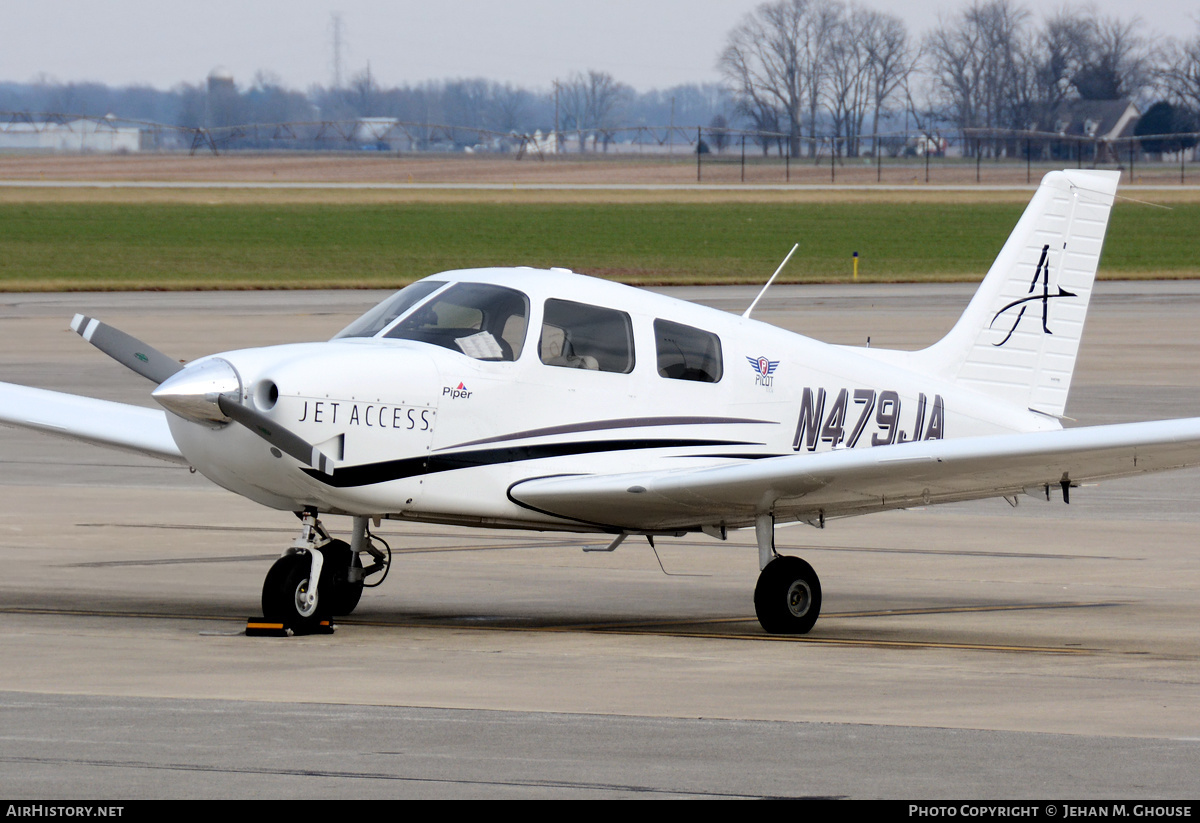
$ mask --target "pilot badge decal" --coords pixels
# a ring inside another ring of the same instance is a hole
[[[751,367],[755,372],[755,385],[764,387],[769,391],[773,389],[774,374],[780,362],[781,361],[773,361],[763,356],[757,357],[753,357],[747,356],[746,358]]]

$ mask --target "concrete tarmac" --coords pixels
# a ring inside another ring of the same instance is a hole
[[[332,636],[253,640],[240,633],[246,617],[257,613],[262,577],[298,529],[293,517],[245,502],[182,468],[32,433],[0,428],[0,797],[30,799],[176,797],[582,797],[1195,798],[1200,792],[1200,574],[1194,542],[1200,518],[1200,471],[1186,471],[1075,489],[1070,506],[1024,498],[1015,510],[1001,499],[780,529],[779,550],[808,558],[822,577],[826,603],[815,632],[803,638],[767,637],[754,619],[752,593],[758,569],[752,534],[735,534],[727,544],[704,537],[628,542],[611,555],[582,552],[604,538],[385,524],[379,531],[397,553],[391,575]],[[85,310],[184,360],[225,349],[328,337],[383,295],[376,292],[0,295],[0,380],[149,405],[149,385],[66,330],[72,313]],[[1196,415],[1200,402],[1200,283],[1100,283],[1093,301],[1068,411],[1082,425]],[[971,286],[774,287],[755,316],[830,342],[912,348],[933,342],[950,327],[974,290]],[[669,293],[740,313],[756,290],[688,288]]]

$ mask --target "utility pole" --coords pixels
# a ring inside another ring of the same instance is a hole
[[[675,108],[675,98],[673,95],[671,99],[670,120],[669,133],[668,137],[669,141],[669,156],[673,154],[674,132]]]
[[[343,24],[341,12],[332,12],[331,17],[332,61],[334,88],[340,90],[343,86]]]

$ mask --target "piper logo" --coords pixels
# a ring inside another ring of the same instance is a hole
[[[443,397],[448,397],[451,399],[467,399],[474,393],[466,389],[464,383],[460,382],[457,387],[447,386],[443,388]]]

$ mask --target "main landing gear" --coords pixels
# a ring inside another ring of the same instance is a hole
[[[813,628],[819,616],[822,600],[819,578],[811,566],[801,558],[776,555],[774,544],[774,516],[766,513],[756,519],[756,534],[758,542],[761,572],[756,586],[754,598],[756,614],[763,629],[771,634],[806,634]]]
[[[297,633],[310,633],[334,617],[350,614],[358,604],[365,586],[380,585],[390,566],[390,549],[386,553],[375,547],[374,541],[384,542],[370,535],[367,517],[354,517],[351,543],[331,538],[320,523],[315,510],[306,510],[300,515],[303,526],[301,535],[282,557],[273,564],[265,579],[262,594],[263,615],[269,621],[278,622]],[[380,572],[383,576],[368,585],[367,578]],[[363,567],[362,554],[370,556],[371,566]]]

